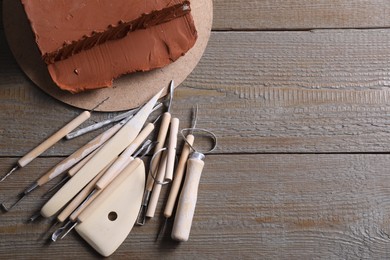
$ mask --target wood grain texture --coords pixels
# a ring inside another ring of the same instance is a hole
[[[199,126],[211,130],[219,136],[218,152],[236,153],[241,152],[384,152],[390,151],[390,143],[381,141],[389,137],[388,125],[389,97],[389,78],[390,70],[387,63],[390,55],[390,35],[387,30],[322,30],[313,32],[251,32],[213,33],[204,57],[194,72],[176,92],[173,113],[183,122],[182,126],[189,126],[191,108],[196,102],[200,105]],[[0,60],[1,73],[5,79],[0,90],[1,108],[4,113],[0,114],[0,120],[7,123],[0,126],[2,134],[0,140],[4,147],[0,152],[2,156],[10,155],[21,156],[44,139],[44,133],[53,133],[80,111],[62,105],[35,88],[12,62],[12,56]],[[45,155],[64,155],[69,154],[94,137],[94,133],[73,141],[61,142],[56,149],[48,151]],[[93,120],[98,120],[113,115],[100,113],[94,115]],[[13,146],[3,145],[11,141]]]
[[[390,14],[390,8],[387,0],[339,0],[335,1],[317,0],[304,1],[296,0],[252,0],[243,2],[238,0],[214,0],[214,12],[213,29],[218,30],[288,30],[322,28],[368,28],[389,27],[390,23],[389,12]]]
[[[390,253],[389,197],[390,193],[389,157],[390,145],[390,64],[389,4],[386,0],[301,1],[297,0],[276,1],[262,0],[245,2],[234,0],[215,0],[214,5],[214,30],[204,56],[195,70],[175,92],[172,115],[180,119],[182,127],[190,127],[192,105],[199,104],[198,127],[213,131],[218,137],[218,146],[214,153],[206,156],[206,162],[199,188],[198,200],[189,242],[177,244],[170,239],[172,220],[168,222],[167,231],[158,242],[154,240],[162,220],[163,207],[168,195],[168,186],[163,186],[156,212],[156,216],[143,227],[135,227],[124,243],[113,255],[114,259],[311,259],[386,259]],[[42,92],[27,79],[10,54],[0,22],[0,173],[5,173],[22,156],[81,112],[61,103]],[[40,196],[57,181],[53,181],[34,192],[11,211],[0,216],[0,259],[53,258],[94,259],[100,256],[74,232],[55,244],[47,243],[43,235],[51,223],[48,219],[30,223],[24,222],[47,200]],[[0,185],[0,202],[21,191],[42,174],[98,134],[99,131],[70,141],[62,141],[26,167],[16,172]],[[98,121],[116,115],[116,113],[94,113],[90,121]],[[211,142],[196,135],[197,147],[208,148]],[[179,138],[180,150],[184,140]]]
[[[390,26],[390,17],[389,19],[390,8],[387,0],[339,0],[335,1],[315,0],[306,1],[296,0],[252,0],[244,2],[237,0],[213,0],[214,9],[213,30],[288,30],[322,28],[381,28]],[[2,17],[2,6],[0,6],[0,20]],[[4,25],[0,22],[0,31]]]
[[[382,258],[389,254],[390,235],[389,220],[390,205],[388,198],[390,194],[388,169],[390,165],[390,155],[265,155],[208,155],[199,188],[198,200],[189,241],[181,244],[171,241],[169,231],[173,227],[170,221],[167,232],[159,242],[153,242],[161,220],[157,217],[151,220],[144,227],[135,227],[132,232],[113,257],[150,258],[210,258],[224,259],[232,257],[239,258],[281,258],[288,259],[297,256],[308,259],[319,258]],[[39,237],[50,225],[48,221],[26,224],[22,222],[43,202],[39,195],[44,191],[38,191],[19,205],[12,211],[1,216],[0,228],[2,235],[0,239],[0,256],[21,258],[30,256],[47,258],[57,256],[66,251],[68,257],[82,257],[91,258],[97,255],[73,232],[65,239],[47,246]],[[40,167],[31,167],[29,174],[16,176],[6,185],[2,182],[0,193],[2,198],[30,181],[32,177],[38,174]],[[157,216],[162,216],[163,204],[168,194],[165,186],[157,210]],[[37,160],[36,165],[47,166],[55,162],[57,158]],[[0,165],[6,164],[9,159],[0,159]],[[0,170],[6,169],[1,165]]]

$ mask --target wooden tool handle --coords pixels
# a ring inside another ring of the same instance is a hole
[[[103,197],[98,196],[99,200],[96,202],[92,203],[93,201],[89,202],[90,206],[86,205],[85,210],[80,213],[77,218],[78,222],[82,223],[86,218],[88,218],[90,213],[94,211],[100,206],[98,202],[99,201],[103,201],[113,193],[117,187],[121,185],[122,181],[123,181],[135,170],[139,167],[141,163],[143,163],[141,159],[137,158],[135,158],[123,171],[118,177],[114,180],[103,190],[101,191],[104,191],[103,196]]]
[[[179,200],[178,205],[171,236],[173,240],[182,241],[187,241],[189,237],[196,204],[198,191],[199,182],[204,165],[204,161],[200,159],[196,158],[190,158],[187,163],[187,168],[186,177],[184,182],[183,187]]]
[[[86,144],[80,148],[64,160],[62,161],[46,173],[46,174],[39,178],[37,182],[39,186],[41,186],[68,170],[88,156],[90,154],[100,147],[120,129],[124,124],[118,123],[106,131],[102,133]],[[73,176],[74,174],[70,175]]]
[[[181,155],[177,166],[172,184],[168,199],[165,208],[164,213],[164,217],[168,218],[171,217],[173,210],[179,191],[182,181],[189,154],[190,154],[191,148],[186,142],[183,147]],[[188,134],[186,138],[187,142],[191,145],[193,145],[194,141],[194,137],[192,134]]]
[[[157,182],[162,182],[164,178],[167,160],[167,155],[164,151],[162,157],[161,161],[156,178],[157,183],[153,186],[153,190],[151,194],[150,200],[147,208],[146,217],[152,218],[154,216],[158,201],[161,190],[162,184],[161,184]]]
[[[73,167],[68,171],[68,175],[71,177],[75,175],[91,158],[97,153],[99,149],[97,149],[82,160]]]
[[[111,139],[107,141],[101,149],[79,170],[77,174],[73,177],[55,194],[51,198],[41,209],[41,215],[45,217],[49,217],[54,215],[74,197],[103,169],[115,158],[129,146],[139,133],[147,118],[150,114],[157,100],[163,91],[160,91],[143,106],[140,111],[117,132]]]
[[[157,143],[155,147],[154,153],[156,153],[161,150],[164,146],[164,145],[168,131],[169,126],[171,118],[171,114],[169,112],[165,112],[162,117],[162,119],[157,139]],[[157,170],[159,164],[161,160],[161,154],[163,153],[159,152],[155,157],[150,170],[153,175]],[[153,178],[149,175],[147,179],[146,189],[147,191],[151,191],[153,187],[154,183],[154,182]]]
[[[99,179],[104,173],[106,169],[105,169],[99,173],[79,194],[65,207],[65,209],[61,211],[61,213],[57,216],[57,220],[60,222],[64,222],[72,213],[87,197],[94,189],[96,183]]]
[[[116,178],[125,167],[134,159],[131,155],[135,152],[150,134],[154,128],[154,124],[148,123],[136,138],[126,149],[119,157],[115,162],[107,171],[103,176],[96,184],[96,188],[101,189],[105,188],[112,180]]]
[[[39,145],[24,156],[20,159],[18,161],[19,167],[23,167],[29,163],[44,152],[49,148],[56,143],[71,131],[77,127],[89,118],[91,114],[87,111],[85,111],[82,113],[67,124]]]
[[[163,181],[172,181],[173,177],[174,168],[176,152],[177,141],[177,137],[179,128],[179,119],[177,118],[172,118],[170,127],[169,140],[167,150],[167,163],[165,175],[165,180]]]

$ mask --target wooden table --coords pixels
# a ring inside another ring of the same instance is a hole
[[[190,114],[193,104],[199,104],[198,126],[214,132],[218,137],[218,148],[208,156],[200,185],[197,207],[189,242],[174,243],[167,232],[159,242],[154,241],[162,218],[151,219],[144,227],[136,227],[111,258],[276,259],[305,259],[386,258],[390,253],[390,92],[390,6],[388,1],[381,0],[305,1],[262,1],[214,0],[213,32],[204,56],[194,71],[176,91],[173,113],[181,119],[182,127],[188,127],[191,121]],[[0,33],[0,172],[7,172],[18,159],[67,122],[81,111],[61,103],[42,92],[20,70],[8,48],[2,26]],[[48,219],[30,223],[25,222],[46,200],[40,196],[49,188],[45,186],[25,199],[13,210],[0,216],[0,258],[75,258],[94,258],[99,255],[73,231],[61,242],[49,243],[41,236],[52,224]],[[0,185],[0,201],[16,194],[56,163],[71,153],[95,135],[91,134],[71,141],[62,141],[23,169],[17,172]],[[115,113],[95,113],[93,121],[111,117]],[[165,187],[157,210],[160,214],[167,194]]]

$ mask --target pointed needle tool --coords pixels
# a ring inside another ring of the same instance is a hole
[[[110,138],[121,129],[122,126],[128,122],[132,118],[126,118],[96,137],[80,148],[68,157],[59,163],[50,170],[43,175],[22,192],[16,196],[16,202],[7,207],[11,200],[15,200],[14,198],[10,198],[9,200],[2,203],[1,206],[3,210],[8,211],[18,204],[23,198],[37,188],[42,186],[63,173],[68,170],[68,177],[71,177],[77,172],[69,170],[69,169],[86,158],[90,158],[97,150],[100,147]],[[59,185],[69,179],[65,177],[62,181],[58,183],[52,188],[46,193],[48,193],[55,189]]]
[[[18,160],[16,165],[12,168],[10,172],[9,172],[0,179],[0,182],[4,181],[5,179],[18,169],[25,166],[52,146],[65,136],[68,133],[74,129],[89,118],[91,114],[89,111],[85,111],[82,113],[63,127],[39,145],[24,156]]]
[[[108,99],[108,97],[97,105],[90,111],[84,111],[79,115],[67,124],[36,147],[28,153],[18,160],[16,165],[6,174],[0,179],[0,182],[4,181],[8,177],[14,172],[18,169],[23,167],[30,163],[33,160],[44,152],[51,147],[65,136],[76,128],[88,119],[90,118],[91,114],[94,110]]]

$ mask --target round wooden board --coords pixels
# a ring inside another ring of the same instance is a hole
[[[139,106],[143,104],[162,88],[168,86],[170,81],[174,79],[176,88],[192,72],[201,58],[206,47],[211,31],[213,12],[212,0],[197,0],[191,2],[192,13],[198,34],[198,38],[194,47],[182,57],[173,63],[161,69],[157,69],[149,72],[135,73],[123,76],[115,80],[113,88],[107,88],[76,94],[71,94],[61,90],[55,85],[50,76],[44,63],[40,57],[39,51],[34,40],[30,26],[20,1],[10,0],[3,0],[3,19],[5,34],[11,50],[16,60],[21,68],[34,83],[48,94],[61,101],[73,106],[84,109],[90,109],[103,100],[109,97],[97,110],[106,112],[126,110]]]

